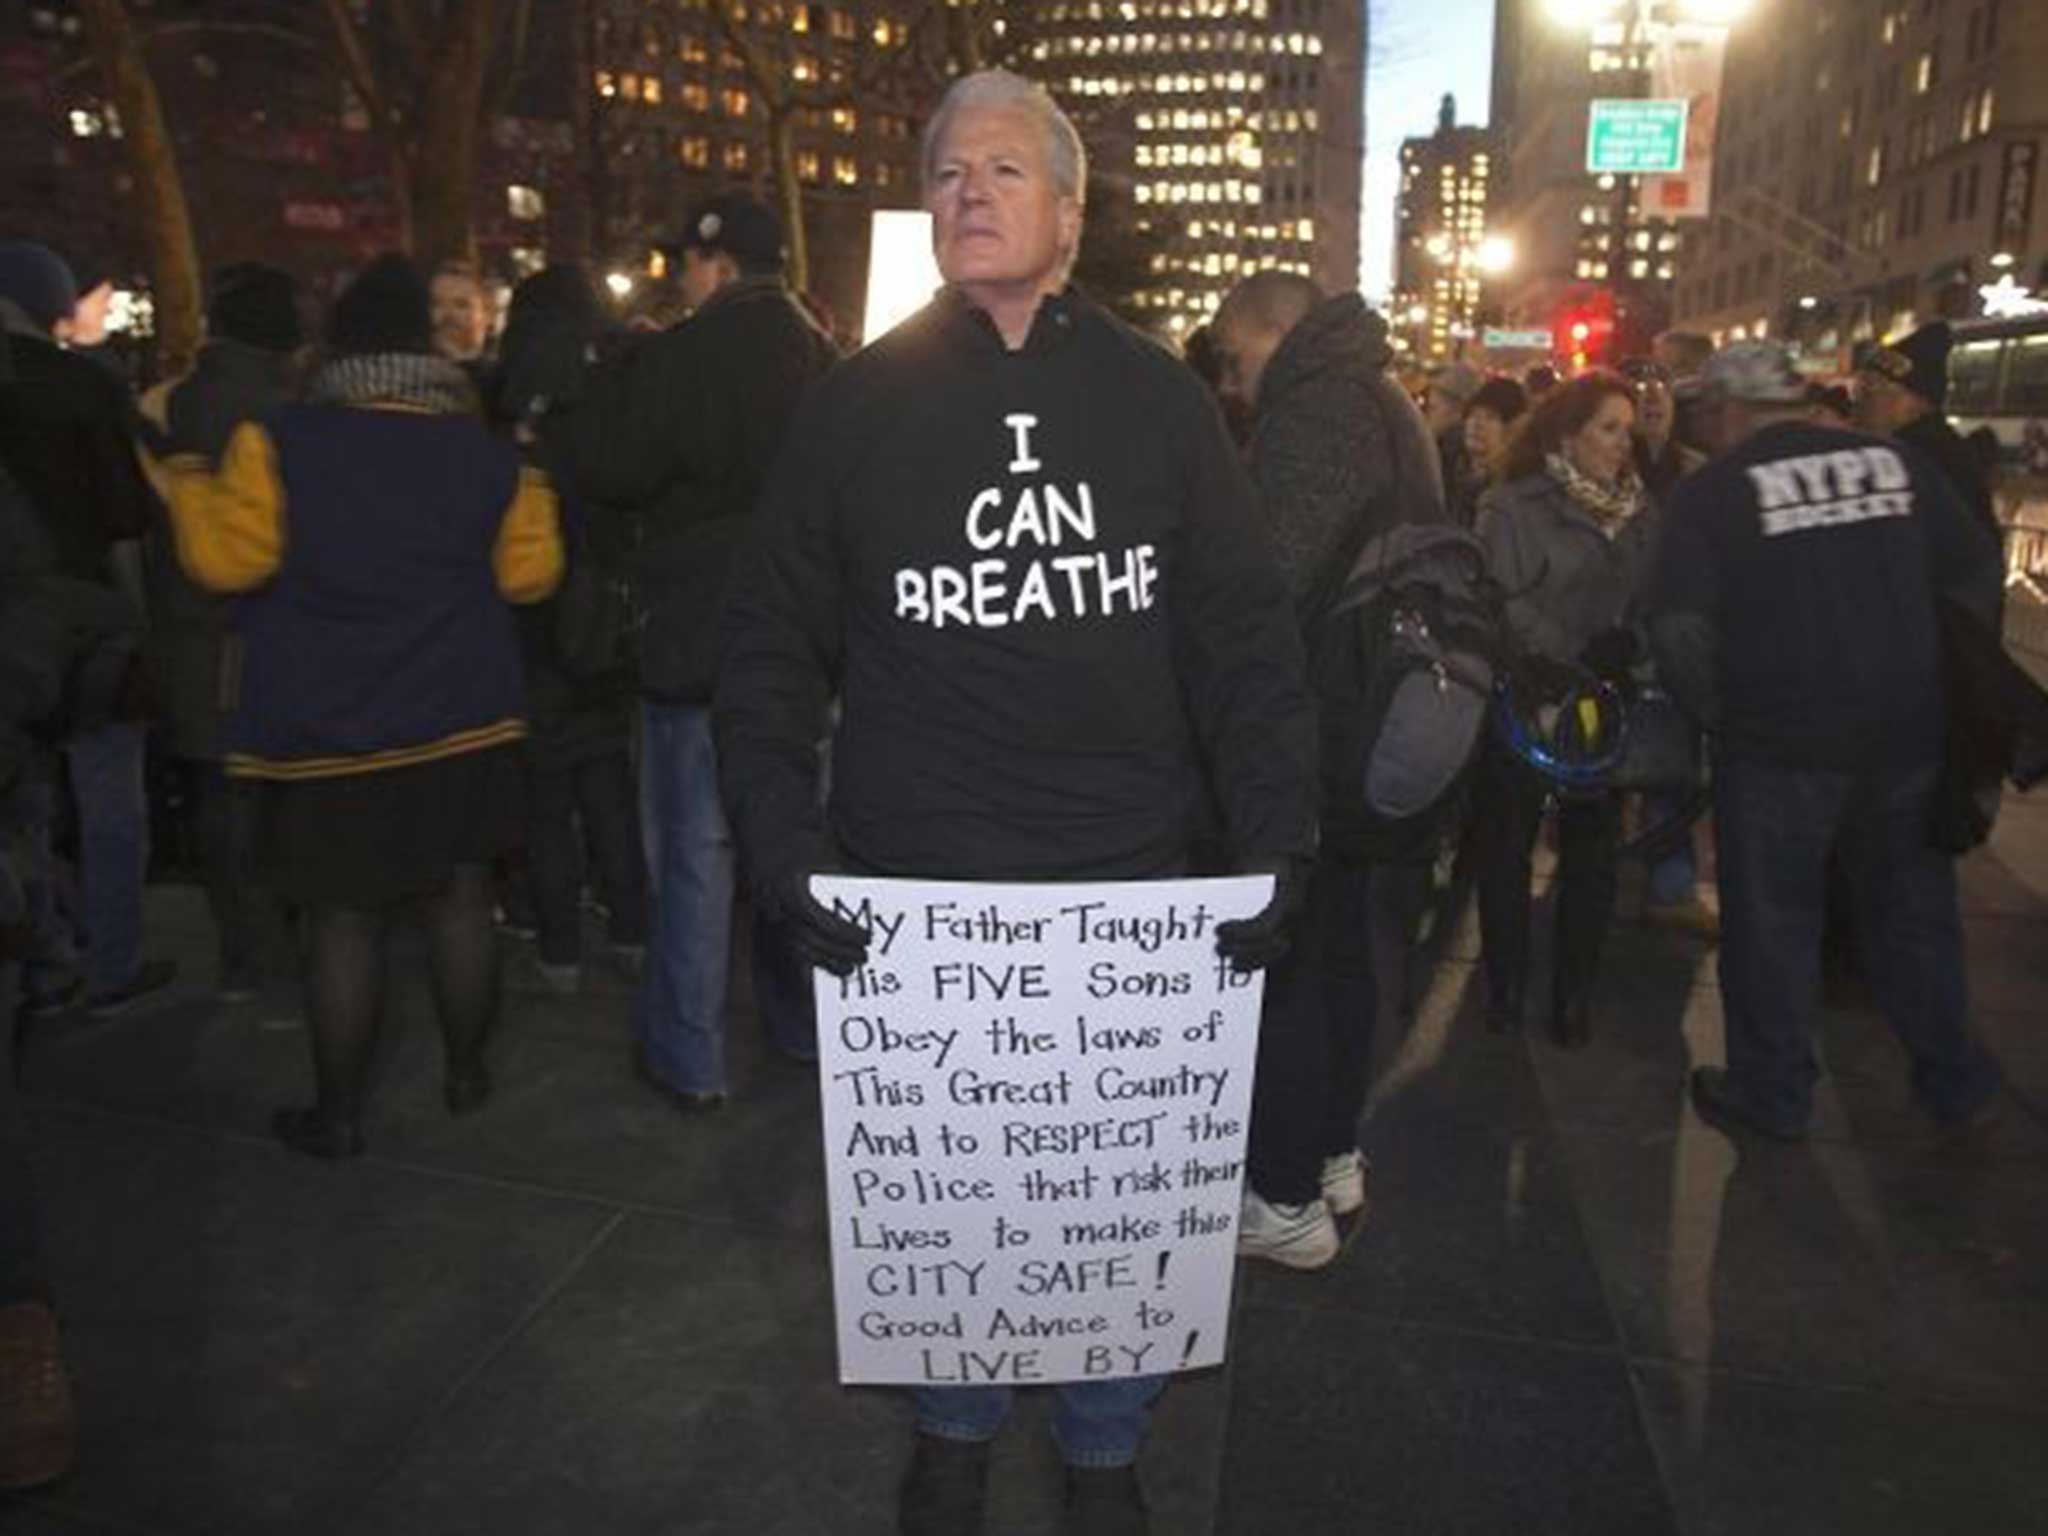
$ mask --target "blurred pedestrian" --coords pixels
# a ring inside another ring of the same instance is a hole
[[[247,1001],[260,991],[263,938],[254,867],[254,798],[250,784],[229,777],[224,766],[222,688],[229,657],[230,601],[194,583],[179,562],[169,519],[156,518],[146,548],[151,612],[150,649],[159,706],[162,748],[184,766],[195,808],[201,863],[218,942],[218,989],[223,1002]],[[197,455],[216,468],[239,424],[265,419],[294,395],[305,340],[297,281],[279,269],[251,263],[227,267],[215,276],[207,309],[208,334],[189,375],[151,391],[140,401],[152,457]]]
[[[1951,601],[1984,624],[1994,614],[2001,576],[1997,547],[1932,466],[1875,438],[1810,422],[1805,385],[1781,346],[1747,342],[1717,354],[1702,375],[1722,454],[1678,488],[1665,521],[1649,595],[1650,630],[1663,679],[1716,738],[1715,820],[1724,921],[1721,967],[1727,1065],[1694,1069],[1693,1101],[1709,1119],[1786,1140],[1807,1135],[1819,1071],[1812,1046],[1820,999],[1824,891],[1830,850],[1839,852],[1872,992],[1911,1057],[1913,1088],[1937,1123],[1966,1128],[1990,1110],[2000,1073],[1971,1031],[1953,861],[1929,835],[1945,734],[1939,607]]]
[[[765,477],[802,394],[836,359],[834,347],[801,306],[785,282],[785,235],[777,217],[754,197],[738,192],[717,195],[693,209],[673,253],[690,317],[633,347],[618,367],[600,373],[554,435],[563,473],[595,524],[629,518],[640,549],[636,572],[647,613],[640,652],[642,815],[653,901],[651,947],[636,1014],[641,1066],[650,1086],[684,1111],[716,1107],[728,1093],[725,1035],[735,878],[732,839],[722,798],[709,708],[719,673],[718,629],[734,561]],[[753,936],[755,998],[772,1041],[791,1056],[815,1056],[815,1025],[805,972],[766,924],[756,921]]]
[[[1439,448],[1439,483],[1445,487],[1460,485],[1468,477],[1467,452],[1463,434],[1463,416],[1468,403],[1484,383],[1484,375],[1470,363],[1451,362],[1430,370],[1422,403],[1426,423]]]
[[[510,602],[539,600],[553,591],[563,568],[555,499],[544,478],[486,430],[464,371],[433,353],[428,285],[404,257],[384,256],[367,267],[338,298],[328,325],[326,359],[310,378],[304,401],[235,428],[217,473],[199,455],[169,462],[178,552],[193,578],[211,590],[244,594],[235,609],[236,683],[224,734],[229,772],[262,783],[258,854],[269,880],[305,910],[306,985],[317,1102],[277,1113],[274,1133],[294,1150],[332,1159],[361,1153],[370,1061],[380,1027],[388,928],[401,905],[423,903],[446,1060],[443,1095],[452,1114],[477,1109],[491,1092],[484,1052],[499,998],[490,863],[521,837],[524,799],[519,743],[528,730]]]
[[[70,272],[56,255],[40,245],[0,244],[0,320],[11,335],[14,377],[0,387],[0,458],[30,500],[51,546],[67,624],[79,637],[94,636],[89,653],[72,669],[59,730],[78,827],[79,922],[83,929],[83,998],[90,1015],[109,1018],[163,991],[175,977],[175,964],[144,958],[143,897],[151,847],[144,776],[148,694],[140,641],[145,613],[140,545],[156,511],[137,461],[130,428],[131,404],[113,373],[57,345],[53,330],[75,312],[77,297]],[[82,988],[68,954],[45,951],[30,968],[28,1010],[53,1012],[75,1000]]]
[[[1855,413],[1854,397],[1849,388],[1841,384],[1829,385],[1816,383],[1809,386],[1806,397],[1807,419],[1815,425],[1828,426],[1846,430],[1854,427]]]
[[[721,773],[756,891],[813,962],[848,975],[866,959],[868,936],[810,895],[811,876],[838,868],[888,877],[1002,881],[1159,879],[1187,874],[1200,806],[1219,808],[1234,867],[1275,878],[1270,908],[1218,933],[1222,958],[1249,969],[1276,959],[1314,840],[1314,733],[1295,619],[1272,547],[1217,413],[1192,372],[1068,285],[1082,230],[1086,154],[1071,123],[1039,85],[996,70],[957,80],[926,126],[923,185],[945,290],[924,310],[825,379],[807,400],[766,491],[756,540],[729,606],[716,712]],[[1153,1375],[1061,1385],[1052,1426],[1068,1470],[1068,1536],[1142,1536],[1147,1521],[1134,1465],[1165,1378]],[[1012,1408],[1013,1388],[991,1385],[916,1389],[918,1441],[898,1512],[903,1536],[953,1536],[981,1528],[990,1446]],[[961,508],[1046,481],[1089,486],[1099,550],[1071,580],[1051,582],[1028,543],[1001,559],[961,526]],[[832,698],[840,699],[829,805],[821,807],[815,745]],[[958,609],[938,584],[973,560],[985,577],[977,604]]]
[[[1527,411],[1527,395],[1521,385],[1506,376],[1493,376],[1469,400],[1464,416],[1465,474],[1461,483],[1445,485],[1451,520],[1463,527],[1471,528],[1476,521],[1479,500],[1486,490],[1498,481],[1512,432]]]
[[[34,952],[36,887],[48,874],[38,866],[48,859],[47,768],[35,727],[59,703],[65,659],[64,619],[50,575],[49,548],[34,508],[0,464],[0,1492],[23,1490],[60,1479],[75,1459],[77,1430],[70,1380],[63,1357],[32,1179],[31,1144],[17,1089],[15,1022],[25,960]],[[9,376],[11,346],[0,332],[0,380]]]
[[[483,359],[490,345],[494,319],[490,295],[475,264],[464,260],[447,260],[434,269],[431,284],[432,337],[434,350],[445,359],[471,366]]]
[[[1440,523],[1446,518],[1437,449],[1418,410],[1385,370],[1393,355],[1385,322],[1353,292],[1328,297],[1306,276],[1268,270],[1243,279],[1224,300],[1215,323],[1225,389],[1251,411],[1250,467],[1260,510],[1277,542],[1291,601],[1314,635],[1348,568],[1371,537],[1403,523]],[[1363,1215],[1368,1167],[1357,1138],[1382,996],[1399,1005],[1410,901],[1405,866],[1387,861],[1351,807],[1325,799],[1320,850],[1289,953],[1272,968],[1265,1000],[1238,1252],[1295,1268],[1320,1269],[1340,1251],[1335,1217]]]
[[[564,413],[574,410],[612,339],[610,322],[589,276],[581,266],[557,264],[524,279],[513,292],[494,382],[493,415],[531,462],[549,472],[562,504],[569,568],[563,593],[518,615],[532,729],[524,748],[529,778],[525,875],[536,925],[537,974],[556,993],[574,994],[583,982],[582,899],[587,882],[603,907],[612,960],[631,975],[639,976],[647,937],[646,873],[631,758],[631,712],[638,678],[623,664],[599,669],[563,652],[561,604],[578,581],[601,583],[618,579],[622,553],[596,543],[619,533],[610,523],[594,527],[572,481],[559,473],[556,434]]]
[[[1506,620],[1522,675],[1618,678],[1629,670],[1639,649],[1630,623],[1648,541],[1647,503],[1632,466],[1633,392],[1624,378],[1596,370],[1560,386],[1536,405],[1514,436],[1499,484],[1480,502],[1478,530],[1506,604]],[[1492,744],[1484,757],[1475,808],[1482,944],[1491,1027],[1505,1031],[1521,1027],[1530,961],[1531,855],[1550,787],[1504,749]],[[1550,1033],[1558,1043],[1577,1047],[1590,1039],[1592,994],[1615,900],[1619,807],[1614,792],[1594,788],[1558,797],[1559,844]]]

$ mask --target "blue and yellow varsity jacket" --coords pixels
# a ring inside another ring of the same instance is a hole
[[[240,595],[224,683],[226,771],[241,777],[295,781],[411,766],[509,742],[526,734],[524,693],[510,603],[538,602],[554,592],[564,568],[557,504],[546,478],[471,418],[458,415],[322,404],[294,406],[236,429],[216,472],[195,457],[168,464],[168,502],[180,563],[202,587]]]

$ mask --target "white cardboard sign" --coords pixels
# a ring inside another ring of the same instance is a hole
[[[869,964],[849,979],[815,973],[840,1372],[844,1383],[980,1385],[1075,1382],[1198,1369],[1224,1361],[1263,975],[1236,973],[1214,953],[1216,924],[1259,912],[1271,897],[1271,877],[1105,884],[1001,885],[833,877],[812,881],[817,898],[870,928]]]

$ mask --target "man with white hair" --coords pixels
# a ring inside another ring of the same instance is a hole
[[[945,289],[926,309],[822,381],[799,415],[765,491],[754,544],[727,609],[715,721],[725,794],[755,892],[813,963],[845,975],[864,959],[868,934],[821,907],[807,886],[817,872],[992,881],[1125,880],[1185,876],[1211,819],[1234,869],[1277,878],[1269,909],[1218,931],[1218,952],[1244,970],[1264,966],[1284,950],[1287,919],[1315,844],[1313,723],[1286,585],[1215,407],[1191,372],[1067,285],[1081,235],[1085,156],[1076,131],[1040,87],[995,70],[957,81],[926,130],[923,177]],[[1053,1428],[1068,1467],[1068,1531],[1113,1536],[1147,1528],[1134,1465],[1162,1377],[1063,1385]],[[918,1446],[902,1497],[906,1536],[953,1536],[981,1527],[988,1449],[1011,1405],[1008,1387],[918,1389]],[[817,741],[837,696],[830,802],[819,805]]]

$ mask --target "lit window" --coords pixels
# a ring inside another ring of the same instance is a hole
[[[513,184],[507,187],[507,207],[509,216],[515,220],[528,221],[540,220],[546,214],[544,196],[535,188],[527,185]]]
[[[710,161],[709,139],[700,136],[684,137],[679,144],[679,158],[685,166],[694,169],[708,168]]]

